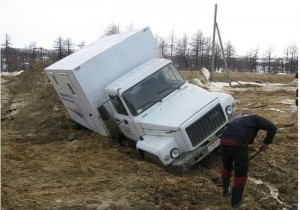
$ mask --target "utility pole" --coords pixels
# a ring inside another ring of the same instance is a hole
[[[230,88],[231,86],[231,78],[229,76],[229,71],[226,58],[225,55],[223,46],[220,33],[219,28],[217,23],[216,22],[216,26],[218,34],[220,44],[222,53],[223,61],[224,59],[225,68],[227,75]]]
[[[222,55],[225,67],[225,69],[227,74],[228,75],[224,74],[227,78],[228,77],[229,86],[231,86],[231,82],[232,80],[229,75],[229,71],[225,55],[224,50],[220,33],[218,25],[216,20],[217,16],[217,4],[215,5],[214,22],[213,35],[212,52],[212,67],[210,76],[209,80],[212,81],[213,81],[214,66],[215,50],[215,32],[217,28],[217,31],[220,45],[221,47]],[[238,83],[240,84],[239,81]]]
[[[217,4],[215,4],[214,22],[213,31],[213,36],[212,51],[212,59],[211,72],[209,80],[212,81],[213,81],[214,65],[215,49],[215,35],[216,25],[217,9]]]

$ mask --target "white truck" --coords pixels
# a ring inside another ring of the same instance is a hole
[[[140,158],[146,153],[156,156],[165,165],[171,165],[177,169],[184,170],[196,164],[220,145],[219,136],[235,110],[235,101],[231,95],[223,93],[211,92],[186,82],[176,68],[172,61],[159,58],[159,52],[157,44],[149,27],[125,33],[104,37],[44,69],[46,73],[73,120],[89,129],[99,133],[104,136],[117,137],[121,134],[134,141]]]

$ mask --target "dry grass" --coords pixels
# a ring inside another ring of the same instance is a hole
[[[233,72],[229,72],[230,77],[234,80],[239,81],[250,82],[254,82],[257,80],[261,80],[262,82],[275,83],[283,83],[285,84],[291,82],[295,80],[295,75],[293,74],[284,74],[286,75],[280,74],[265,74],[249,73]],[[228,82],[228,80],[226,76],[222,73],[215,72],[213,76],[215,82]],[[180,72],[184,78],[188,78],[191,74],[195,75],[198,70],[192,70],[194,71],[186,70],[180,70]]]

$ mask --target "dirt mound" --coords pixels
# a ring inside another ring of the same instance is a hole
[[[18,125],[18,130],[25,131],[24,138],[17,140],[20,141],[33,141],[37,143],[48,143],[54,141],[60,141],[66,137],[77,134],[74,128],[78,125],[71,120],[70,120],[64,107],[53,87],[50,83],[43,70],[47,63],[43,64],[43,63],[34,66],[28,70],[12,78],[2,86],[2,106],[1,119],[12,125]]]
[[[2,76],[1,100],[2,150],[1,154],[2,168],[2,209],[196,209],[231,209],[229,200],[221,197],[220,167],[221,167],[220,151],[216,150],[197,166],[183,174],[177,174],[166,168],[149,161],[139,161],[135,149],[122,147],[115,141],[105,138],[94,132],[80,128],[69,117],[59,98],[44,73],[43,68],[49,64],[37,65],[15,77],[7,76]],[[296,87],[286,85],[273,92],[265,90],[274,88],[270,86],[262,88],[245,87],[241,88],[227,88],[238,101],[238,109],[250,107],[254,113],[260,114],[274,121],[278,128],[278,133],[268,152],[257,156],[250,162],[249,179],[247,183],[242,209],[297,209],[297,166],[298,127],[297,108],[294,104],[294,92]],[[264,136],[264,132],[260,132],[256,145],[250,145],[250,152],[255,152],[260,145]]]

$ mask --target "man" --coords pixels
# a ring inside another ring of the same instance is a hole
[[[247,179],[248,168],[249,164],[248,155],[248,144],[252,144],[259,130],[267,130],[266,136],[260,148],[261,151],[265,151],[268,149],[268,145],[272,143],[277,130],[276,126],[268,120],[258,115],[252,114],[251,110],[244,110],[239,117],[232,120],[225,128],[221,136],[221,140],[220,142],[221,146],[222,162],[223,166],[221,171],[221,175],[223,188],[223,197],[230,197],[229,185],[230,187],[230,178],[233,168],[235,173],[234,178],[233,185],[231,189],[231,204],[233,208],[237,208],[241,205],[244,189]]]

